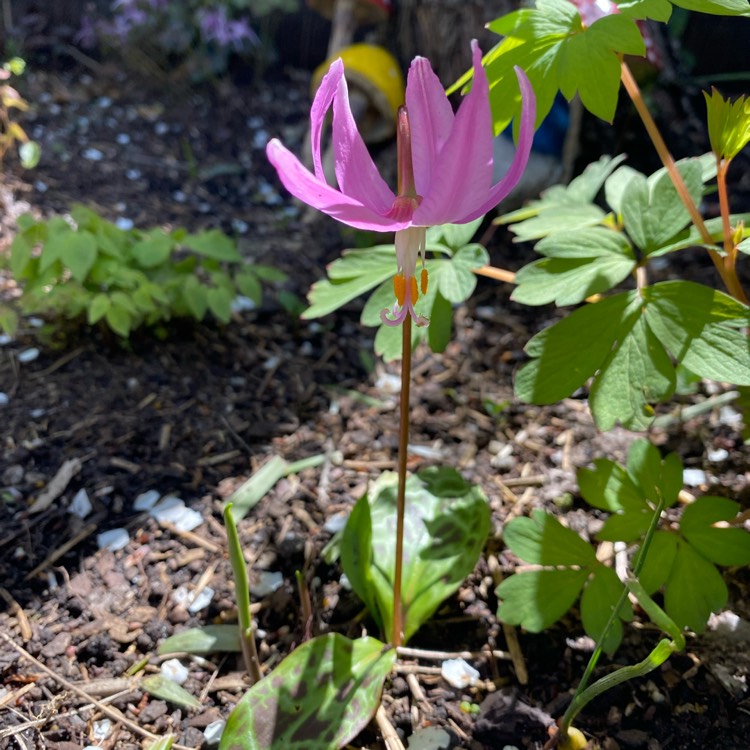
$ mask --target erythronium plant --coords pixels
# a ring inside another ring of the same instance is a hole
[[[522,105],[515,158],[505,176],[493,185],[493,136],[488,84],[478,44],[474,41],[472,47],[474,81],[455,115],[440,82],[425,57],[414,59],[407,77],[406,104],[398,112],[398,193],[394,193],[383,180],[366,148],[352,115],[342,60],[335,61],[321,83],[311,108],[311,140],[314,172],[310,172],[277,138],[270,141],[266,152],[285,187],[297,198],[355,229],[395,232],[397,271],[394,277],[395,305],[381,312],[381,320],[388,325],[402,325],[402,383],[400,413],[396,540],[391,637],[395,646],[401,644],[404,627],[401,600],[401,586],[406,489],[412,321],[421,327],[429,322],[414,309],[420,293],[427,293],[428,277],[424,262],[427,227],[445,224],[465,224],[482,216],[504,198],[519,181],[530,155],[535,119],[535,97],[525,73],[518,67],[515,71],[521,93]],[[322,166],[321,139],[326,113],[333,108],[332,138],[338,189],[326,181]],[[422,265],[419,285],[416,278],[417,263],[421,255]]]

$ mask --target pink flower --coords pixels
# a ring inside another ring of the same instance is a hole
[[[359,133],[350,108],[342,60],[335,61],[321,83],[311,109],[311,137],[314,173],[310,172],[277,138],[270,141],[265,152],[287,190],[295,197],[349,226],[365,230],[395,232],[398,272],[393,282],[397,299],[392,318],[383,315],[383,321],[396,326],[409,315],[420,325],[428,322],[413,311],[418,294],[415,272],[419,256],[424,260],[426,228],[434,225],[471,222],[497,205],[517,184],[527,163],[532,144],[535,116],[535,97],[525,73],[516,67],[523,102],[516,155],[506,175],[493,185],[493,134],[488,83],[477,42],[472,43],[474,77],[472,86],[455,115],[440,82],[426,59],[418,56],[412,63],[407,78],[406,105],[399,110],[398,135],[399,181],[398,196],[385,183],[374,164]],[[321,133],[327,111],[333,106],[332,140],[338,189],[327,183],[322,168]],[[426,292],[427,276],[423,266],[421,282],[422,293]]]
[[[571,0],[577,8],[582,21],[586,26],[590,26],[596,21],[605,16],[620,13],[618,6],[610,0]]]

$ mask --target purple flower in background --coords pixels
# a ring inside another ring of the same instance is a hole
[[[198,17],[202,37],[205,42],[215,42],[224,47],[231,47],[240,50],[246,40],[254,44],[258,42],[257,36],[246,19],[230,20],[223,5],[213,9],[204,9],[199,12]]]
[[[619,9],[616,4],[610,0],[570,0],[577,8],[582,21],[587,26],[589,26],[601,18],[608,15],[620,13]]]
[[[343,223],[359,229],[396,233],[397,274],[394,279],[395,306],[380,316],[389,325],[401,324],[409,315],[420,326],[428,322],[413,310],[419,291],[415,274],[419,256],[424,261],[426,227],[449,223],[467,223],[483,215],[507,196],[523,174],[531,149],[535,117],[535,96],[524,72],[516,68],[523,101],[516,154],[508,171],[500,181],[493,184],[493,132],[488,83],[477,41],[472,42],[474,76],[472,86],[455,115],[440,82],[426,58],[418,57],[411,63],[406,90],[406,105],[398,113],[398,195],[394,194],[379,173],[359,133],[349,103],[348,91],[341,59],[334,61],[319,87],[310,112],[314,174],[276,138],[267,143],[267,155],[287,190],[295,197]],[[332,140],[338,189],[327,183],[322,166],[321,133],[329,108],[333,108]],[[423,295],[427,289],[427,272],[423,264],[420,287]]]

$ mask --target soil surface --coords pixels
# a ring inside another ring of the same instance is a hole
[[[287,72],[270,83],[227,81],[215,88],[163,87],[103,66],[30,74],[24,93],[36,105],[24,123],[45,153],[39,168],[25,174],[9,161],[2,186],[2,244],[7,250],[18,214],[58,215],[80,201],[125,224],[219,228],[237,236],[245,257],[278,265],[290,279],[268,292],[262,308],[237,313],[229,326],[174,323],[162,340],[144,331],[124,345],[101,331],[66,326],[61,336],[26,319],[17,338],[0,348],[0,385],[9,402],[1,407],[0,488],[0,747],[70,750],[95,743],[108,750],[142,747],[144,733],[174,733],[181,747],[204,747],[204,727],[226,717],[247,688],[240,658],[181,658],[190,673],[184,687],[200,700],[200,708],[188,710],[148,695],[127,670],[146,659],[145,674],[158,672],[160,641],[188,627],[234,620],[235,603],[221,514],[224,499],[275,455],[293,461],[322,454],[322,464],[280,480],[238,527],[257,584],[265,571],[282,573],[281,588],[256,598],[261,663],[267,671],[311,632],[377,633],[354,595],[340,585],[340,566],[323,562],[320,553],[331,537],[325,522],[351,507],[381,471],[396,466],[399,366],[379,363],[372,354],[373,330],[360,327],[357,304],[319,321],[301,321],[278,302],[280,290],[300,297],[348,243],[332,220],[309,215],[284,195],[262,151],[270,135],[301,145],[308,115],[307,74]],[[510,288],[481,280],[477,292],[456,314],[455,336],[445,353],[415,352],[409,469],[448,464],[482,487],[492,508],[492,536],[474,573],[409,643],[415,648],[473,652],[480,679],[473,688],[453,689],[435,670],[441,660],[409,659],[416,681],[400,672],[387,681],[382,704],[403,739],[425,725],[446,729],[455,748],[541,748],[553,719],[561,716],[590,654],[576,612],[539,636],[504,628],[496,619],[498,574],[510,575],[517,561],[501,546],[502,527],[511,518],[544,506],[588,538],[601,522],[578,496],[574,472],[600,455],[622,461],[635,435],[626,431],[597,432],[583,396],[548,407],[523,405],[512,396],[512,379],[529,337],[560,315],[552,308],[528,309],[509,302]],[[623,684],[591,704],[577,722],[597,747],[638,749],[746,748],[750,730],[747,627],[731,632],[720,621],[647,678]],[[717,409],[694,420],[651,431],[650,437],[665,450],[677,450],[686,467],[705,470],[714,494],[728,494],[748,507],[750,470],[738,422]],[[181,498],[202,520],[187,533],[134,508],[137,496],[153,491]],[[647,623],[635,622],[615,658],[617,665],[643,660],[660,636]],[[494,264],[515,270],[533,256],[497,231],[488,241]],[[750,621],[747,571],[726,571],[731,611]],[[128,543],[116,552],[98,548],[97,535],[115,528],[127,529]],[[312,624],[304,621],[294,578],[302,569],[312,600]],[[94,508],[83,520],[69,511],[78,492],[84,489]],[[351,747],[384,747],[374,722]],[[183,594],[214,591],[206,607],[190,610]],[[116,711],[105,739],[94,737],[107,706]],[[692,273],[705,278],[711,267],[696,253]],[[694,399],[718,392],[719,386],[703,384]],[[518,648],[516,662],[492,654]],[[717,449],[726,451],[718,464],[707,459]],[[391,145],[377,157],[392,164]]]

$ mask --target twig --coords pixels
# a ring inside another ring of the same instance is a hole
[[[125,726],[133,732],[152,741],[160,740],[160,737],[143,728],[123,715],[120,711],[100,701],[93,698],[77,685],[64,678],[38,660],[6,634],[0,630],[0,637],[22,657],[29,662],[37,669],[41,670],[64,688],[93,705],[106,716]],[[194,749],[177,744],[172,744],[173,750],[192,750]]]
[[[23,580],[29,580],[35,577],[39,573],[55,562],[84,539],[96,531],[98,527],[96,523],[92,523],[87,525],[72,538],[52,552],[48,557],[25,576]]]
[[[395,729],[388,718],[384,708],[381,704],[376,713],[376,722],[384,739],[387,750],[406,750],[400,739]]]
[[[498,659],[507,660],[511,660],[511,656],[508,652],[500,650],[468,651],[462,651],[454,652],[434,650],[426,650],[408,647],[397,647],[397,656],[404,658],[412,658],[429,660],[466,659],[478,659],[485,658],[491,655]]]

